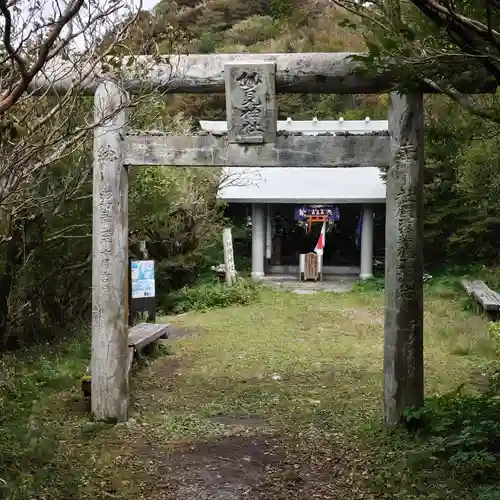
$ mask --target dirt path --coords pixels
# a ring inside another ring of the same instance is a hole
[[[253,414],[235,414],[228,413],[209,417],[208,421],[217,427],[219,436],[182,441],[173,446],[171,442],[147,435],[141,429],[135,437],[135,445],[131,460],[137,463],[130,468],[137,470],[139,464],[147,464],[147,473],[141,474],[147,484],[147,500],[253,500],[370,499],[381,498],[372,493],[366,481],[367,474],[364,460],[360,452],[346,442],[343,435],[333,436],[318,435],[314,441],[299,429],[276,429],[263,417]],[[147,389],[143,384],[136,404],[144,411],[151,411],[153,405],[163,405],[157,398],[162,394],[175,390],[176,375],[182,374],[183,366],[178,358],[159,358],[150,368]],[[189,331],[179,330],[179,338],[189,336]]]
[[[259,485],[265,481],[268,474],[279,467],[282,459],[279,448],[272,440],[266,441],[236,437],[231,437],[207,443],[197,443],[173,454],[160,467],[159,471],[167,480],[162,484],[157,485],[158,490],[152,499],[157,500],[233,500],[262,498]]]
[[[265,439],[253,438],[229,437],[215,441],[195,444],[171,455],[159,469],[165,480],[156,485],[156,492],[150,498],[154,500],[259,500],[362,499],[370,499],[381,498],[371,493],[364,482],[367,473],[360,466],[363,462],[359,456],[351,460],[349,456],[342,452],[334,459],[330,456],[321,461],[306,455],[287,456],[283,441],[278,438]],[[300,449],[304,443],[296,443]]]
[[[310,296],[270,292],[267,301],[250,307],[239,307],[189,314],[170,320],[175,325],[170,336],[170,354],[157,359],[134,377],[134,412],[138,421],[120,445],[127,450],[127,459],[121,463],[122,471],[135,471],[140,479],[131,480],[138,494],[119,497],[124,500],[356,500],[413,499],[420,495],[411,478],[392,472],[402,453],[397,442],[380,442],[375,435],[382,420],[381,409],[383,326],[382,300],[365,294],[317,294]],[[426,366],[428,383],[439,392],[469,377],[469,360],[450,356],[450,339],[456,339],[474,320],[449,307],[448,303],[435,301],[429,308],[426,319],[431,334],[427,339]]]

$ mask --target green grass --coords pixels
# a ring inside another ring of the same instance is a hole
[[[430,470],[411,466],[411,452],[416,439],[404,431],[386,431],[381,424],[383,333],[383,298],[378,285],[371,284],[348,294],[319,293],[311,296],[262,289],[260,301],[250,305],[190,313],[169,320],[189,333],[169,345],[170,353],[143,364],[134,376],[132,421],[115,427],[89,423],[79,391],[79,379],[88,358],[88,345],[77,340],[51,353],[34,352],[27,361],[22,355],[2,359],[0,414],[0,477],[7,481],[0,496],[9,500],[39,498],[84,500],[117,499],[182,499],[208,497],[207,488],[233,484],[238,470],[252,488],[257,487],[270,499],[309,498],[417,498],[477,498],[459,480],[437,466]],[[462,308],[463,296],[452,283],[426,284],[425,319],[425,371],[427,395],[442,394],[462,384],[473,393],[478,378],[494,355],[483,319]],[[207,484],[207,470],[219,471],[221,477],[215,486]],[[276,455],[277,462],[265,462]],[[235,464],[247,464],[240,470]]]
[[[3,481],[0,485],[0,497],[8,499],[15,498],[27,498],[35,491],[39,492],[56,490],[62,494],[69,494],[77,488],[83,472],[79,470],[80,463],[65,463],[64,457],[68,455],[64,445],[65,425],[65,417],[68,412],[73,415],[72,404],[78,404],[78,396],[76,390],[68,391],[69,387],[76,387],[79,375],[83,373],[90,354],[88,334],[70,339],[62,346],[56,346],[52,348],[41,348],[2,357],[0,365],[0,477]],[[55,398],[58,402],[56,408],[52,404]]]

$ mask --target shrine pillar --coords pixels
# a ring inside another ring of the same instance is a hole
[[[265,267],[266,271],[269,268],[272,254],[272,238],[273,234],[272,227],[272,205],[268,203],[266,213],[266,237],[265,260],[266,265]]]
[[[363,208],[362,224],[361,231],[361,249],[360,278],[363,280],[369,279],[373,277],[373,256],[374,234],[374,215],[373,208],[366,204]]]
[[[266,243],[266,228],[265,205],[261,204],[252,204],[252,270],[251,275],[252,279],[260,279],[264,277],[264,266]]]

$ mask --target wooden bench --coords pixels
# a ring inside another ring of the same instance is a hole
[[[128,363],[127,363],[129,375],[130,376],[134,359],[138,356],[136,355],[147,346],[160,339],[164,339],[168,338],[169,325],[167,324],[141,323],[129,329],[128,342]],[[86,397],[90,396],[91,388],[91,366],[89,365],[82,379],[82,391]]]
[[[500,311],[500,294],[492,290],[481,280],[474,280],[462,279],[461,284],[467,294],[475,300],[477,307],[483,311],[488,315],[496,319],[498,318]]]

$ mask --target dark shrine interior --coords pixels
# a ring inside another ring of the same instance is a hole
[[[299,254],[313,251],[319,236],[322,226],[321,222],[314,222],[309,233],[307,223],[295,220],[294,213],[296,204],[272,204],[272,216],[273,236],[271,265],[291,266],[298,265]],[[327,227],[323,257],[323,266],[359,266],[360,260],[360,237],[356,237],[358,218],[362,216],[363,206],[359,204],[339,204],[339,221],[327,223]],[[374,205],[375,218],[374,231],[374,257],[383,261],[385,213],[385,204]],[[226,206],[225,216],[232,220],[235,226],[241,227],[246,225],[251,215],[251,204],[231,203]],[[242,251],[251,255],[251,224],[246,233],[239,231],[234,233],[235,240],[241,240],[248,237],[247,246],[241,241],[235,241],[235,245]]]

